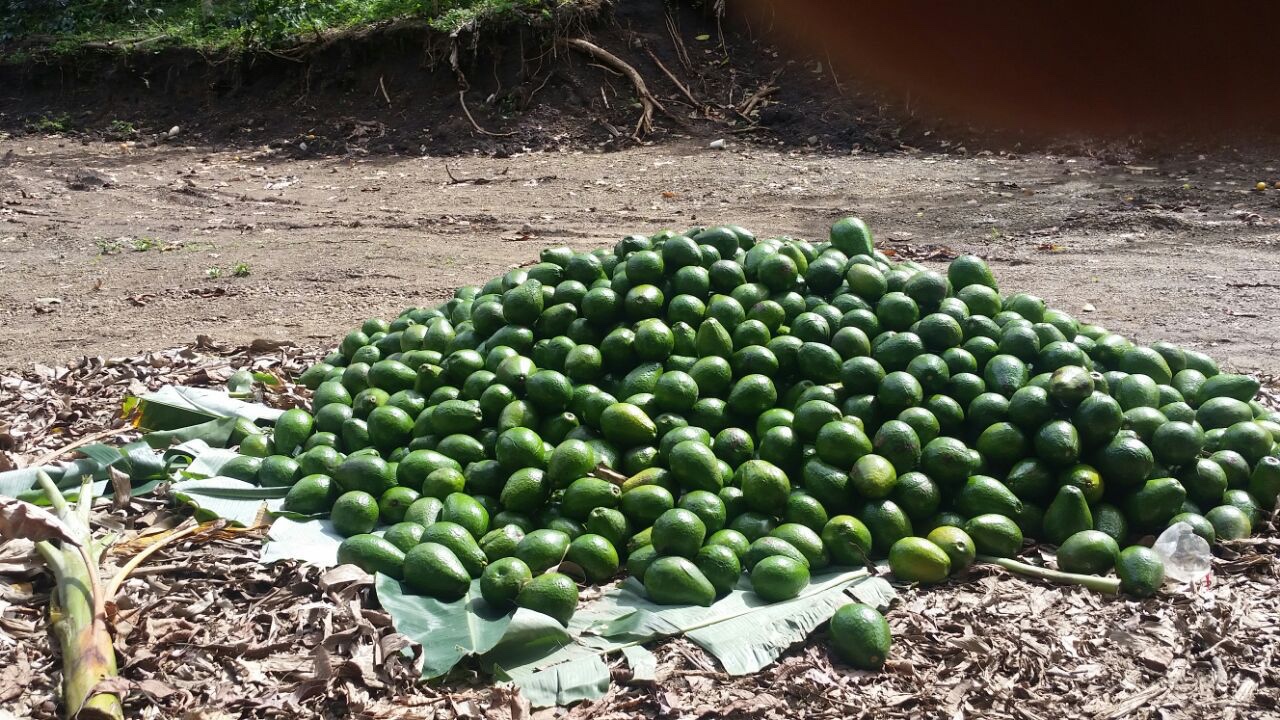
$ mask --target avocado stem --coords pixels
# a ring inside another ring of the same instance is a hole
[[[979,562],[994,564],[1016,574],[1057,583],[1081,586],[1101,593],[1116,594],[1120,591],[1120,579],[1057,571],[1024,563],[1008,558],[1002,558],[978,554],[975,559]]]
[[[596,466],[589,474],[618,486],[622,488],[629,479],[626,475],[617,472],[602,463]]]

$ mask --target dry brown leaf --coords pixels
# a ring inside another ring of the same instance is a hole
[[[80,547],[81,543],[60,519],[42,508],[35,505],[18,499],[0,496],[0,536],[9,539],[23,539],[37,542],[56,539],[73,546]]]

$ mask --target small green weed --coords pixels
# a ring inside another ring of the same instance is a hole
[[[108,134],[117,137],[131,137],[137,133],[137,129],[133,123],[128,121],[117,119],[112,120],[107,129]]]
[[[27,122],[28,129],[34,132],[51,133],[63,133],[68,131],[71,127],[71,119],[68,114],[64,113],[53,116],[42,115],[36,120]]]
[[[164,240],[150,236],[140,236],[135,238],[121,237],[110,239],[99,238],[94,241],[99,255],[113,255],[121,253],[126,249],[136,252],[146,252],[152,250],[158,250],[163,251],[180,247],[176,245],[167,245]]]

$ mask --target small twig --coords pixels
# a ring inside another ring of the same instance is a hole
[[[766,97],[779,89],[777,86],[771,86],[766,88],[762,88],[752,95],[744,104],[742,108],[738,111],[741,115],[749,117],[750,113],[754,111],[761,101],[763,101]]]
[[[449,178],[451,184],[467,184],[482,185],[494,182],[495,178],[478,177],[476,178],[459,178],[453,175],[451,171],[448,167],[447,163],[443,163],[446,173]],[[509,166],[498,173],[499,176],[506,176],[509,170]]]
[[[137,568],[132,572],[132,577],[136,578],[142,576],[161,574],[188,567],[187,565],[178,563],[173,563],[169,564],[155,565]]]
[[[82,446],[135,429],[129,425],[108,430],[83,437],[57,450],[46,454],[33,463],[30,467],[40,467],[48,464],[65,454]]]
[[[525,103],[525,107],[531,105],[533,99],[546,85],[554,74],[554,71],[548,73],[539,86],[532,91]]]
[[[736,108],[737,112],[744,117],[749,115],[761,101],[779,89],[774,83],[781,74],[781,69],[779,69],[758,89]]]
[[[593,67],[599,68],[615,76],[619,77],[623,77],[623,74],[614,69],[599,63],[588,63],[588,66]]]
[[[483,129],[475,120],[469,110],[465,101],[465,90],[460,90],[458,94],[460,105],[465,115],[472,125],[475,130],[480,133],[485,135],[499,137],[506,137],[515,135],[515,132],[493,132]]]
[[[1120,583],[1118,579],[1058,571],[1028,564],[1010,558],[976,555],[977,562],[996,565],[1016,574],[1058,583],[1082,586],[1095,591],[1113,594],[1120,593]]]
[[[670,36],[676,49],[677,56],[686,70],[692,72],[692,64],[687,53],[687,49],[679,35],[678,29],[670,13],[665,13],[664,18]]]
[[[729,54],[723,31],[722,20],[724,15],[723,8],[723,0],[718,0],[717,5],[717,10],[715,18],[718,42],[721,52],[725,59],[729,60]]]
[[[646,47],[645,51],[657,66],[696,107],[706,111],[706,103],[702,102],[695,98],[691,92],[661,61],[650,49]]]
[[[138,566],[154,553],[166,546],[176,541],[199,531],[216,530],[226,525],[225,520],[218,520],[206,525],[197,523],[193,523],[184,528],[172,530],[169,534],[140,551],[127,562],[116,574],[107,586],[104,598],[110,598],[114,600],[122,584]]]
[[[383,76],[380,76],[378,86],[389,108],[392,104],[384,84],[384,80]]]
[[[269,54],[275,57],[298,64],[302,64],[305,60],[272,50],[268,48],[264,50]]]
[[[843,87],[840,82],[835,68],[832,62],[828,51],[826,53],[827,67],[831,74],[833,81],[838,92],[842,97],[845,93]]]
[[[668,102],[684,107],[687,107],[695,111],[701,110],[700,107],[692,104],[685,99],[673,96],[668,98]]]

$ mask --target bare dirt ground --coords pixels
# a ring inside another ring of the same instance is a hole
[[[653,146],[606,154],[577,151],[518,154],[512,157],[289,157],[279,152],[172,146],[142,147],[26,137],[0,143],[0,366],[63,362],[83,354],[133,354],[209,336],[216,342],[241,344],[260,337],[313,345],[329,343],[368,315],[393,315],[405,306],[439,302],[458,285],[476,283],[534,258],[543,246],[597,247],[628,233],[731,221],[761,232],[821,239],[832,219],[854,212],[869,220],[883,246],[944,261],[950,250],[986,256],[1005,289],[1036,292],[1066,311],[1148,342],[1163,338],[1200,348],[1237,369],[1280,374],[1280,190],[1255,191],[1255,182],[1280,180],[1280,172],[1257,163],[1195,157],[1117,166],[1089,158],[1039,155],[824,155],[746,145],[719,152],[694,144]]]

